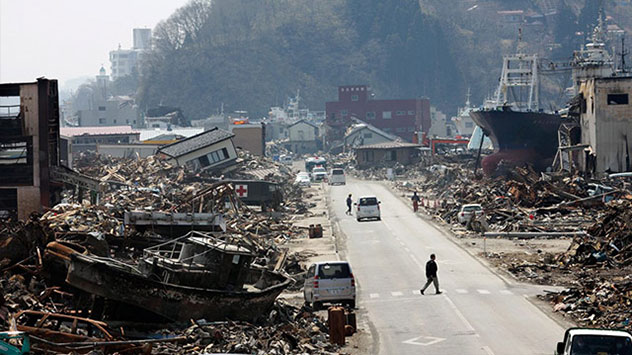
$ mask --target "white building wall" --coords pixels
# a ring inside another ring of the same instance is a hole
[[[365,127],[349,135],[344,139],[345,145],[356,147],[354,146],[368,145],[389,142],[393,140],[369,129]]]
[[[580,122],[582,133],[581,138],[583,144],[589,144],[591,152],[595,154],[595,172],[599,174],[606,172],[624,172],[631,168],[632,156],[632,79],[609,79],[586,80],[580,87],[580,92],[584,94],[586,102],[586,112],[581,115]],[[629,103],[616,105],[608,103],[608,94],[627,94]],[[581,166],[586,169],[586,162],[582,161]]]
[[[304,122],[299,122],[288,128],[288,137],[290,141],[313,141],[317,140],[318,134],[318,129]]]

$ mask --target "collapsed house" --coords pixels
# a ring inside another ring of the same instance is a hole
[[[165,156],[169,162],[179,166],[186,166],[194,170],[204,170],[208,172],[224,173],[235,169],[237,162],[237,154],[232,139],[234,134],[216,127],[212,129],[193,136],[159,148],[158,154]]]

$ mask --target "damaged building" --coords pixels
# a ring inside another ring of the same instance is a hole
[[[59,114],[57,80],[42,79],[29,83],[0,84],[0,216],[14,216],[24,220],[33,212],[41,212],[43,208],[55,205],[59,200],[59,193],[62,188],[51,181],[52,168],[60,165],[60,155]]]
[[[237,154],[232,139],[235,134],[216,127],[215,128],[162,147],[159,149],[159,153],[178,166],[188,166],[196,170],[202,170],[220,172],[230,171],[237,164]]]
[[[630,104],[630,95],[632,91],[632,77],[601,77],[588,79],[582,82],[579,89],[580,95],[580,114],[579,119],[581,130],[581,143],[588,146],[577,163],[582,171],[597,174],[623,172],[630,171],[632,167],[631,159],[632,155],[632,112]]]

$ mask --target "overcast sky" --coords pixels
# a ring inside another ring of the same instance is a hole
[[[117,48],[119,44],[124,48],[130,48],[132,44],[132,28],[153,28],[160,21],[170,16],[175,10],[188,2],[188,0],[110,0],[104,1],[82,0],[0,0],[0,82],[28,82],[42,76],[59,80],[62,86],[68,80],[83,76],[93,76],[97,74],[101,64],[110,74],[109,51]]]

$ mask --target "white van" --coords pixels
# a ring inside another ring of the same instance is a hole
[[[283,164],[290,165],[293,163],[293,159],[291,155],[284,155],[286,154],[279,156],[279,161]]]
[[[304,298],[307,305],[311,304],[315,310],[319,310],[324,303],[344,303],[355,309],[356,294],[354,277],[350,266],[347,261],[326,261],[312,264],[308,269],[304,286]]]
[[[357,206],[356,213],[356,217],[357,221],[361,221],[363,219],[367,219],[372,218],[377,220],[381,220],[380,205],[381,202],[374,196],[363,196],[365,197],[360,197],[356,203],[353,204]]]
[[[334,168],[330,171],[329,180],[329,185],[337,185],[335,184],[345,185],[346,183],[346,179],[344,170],[341,168]]]

